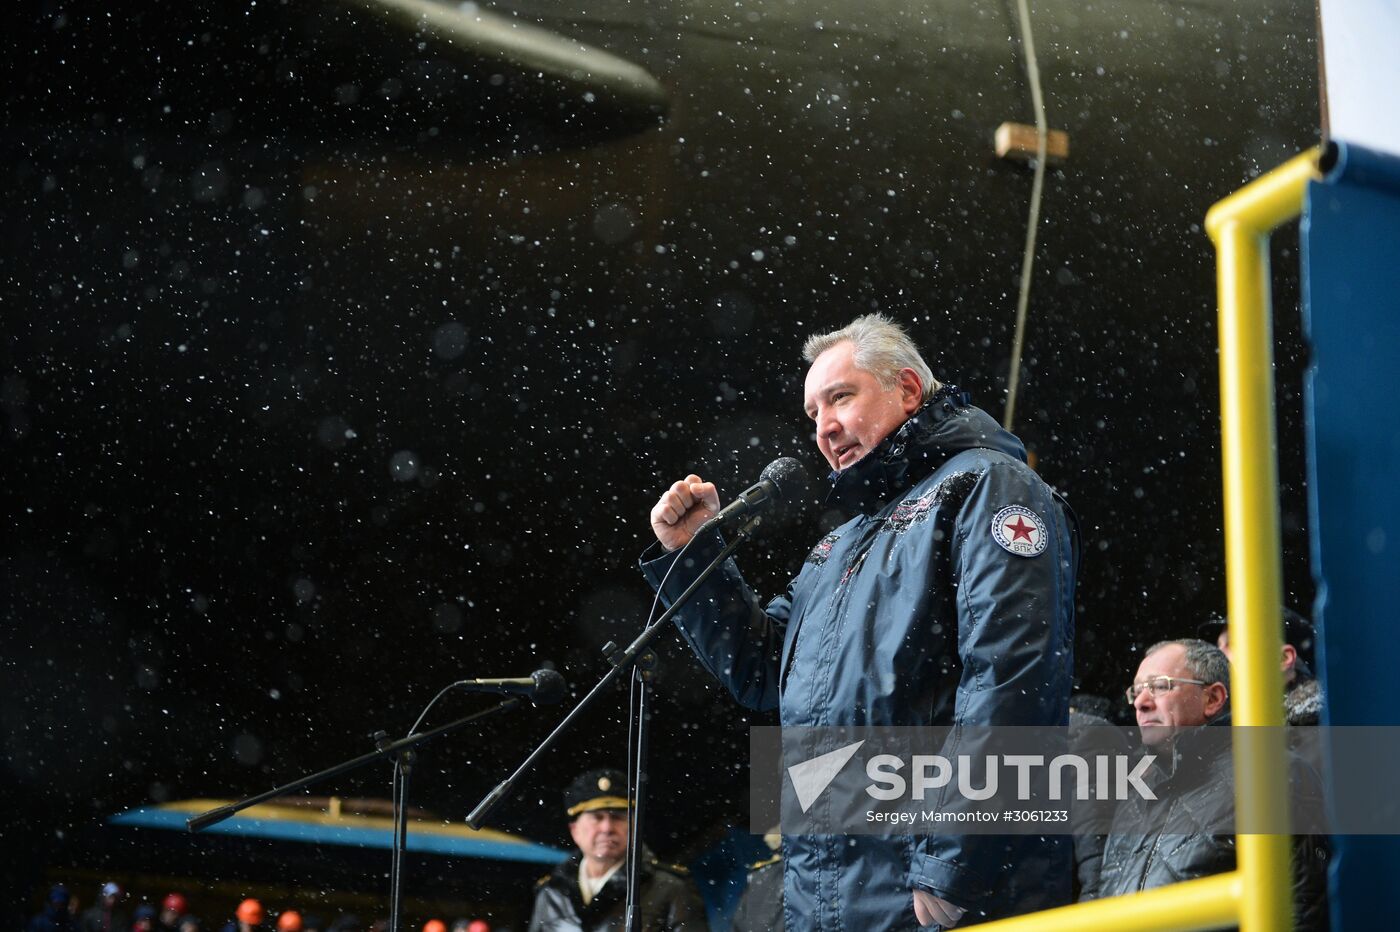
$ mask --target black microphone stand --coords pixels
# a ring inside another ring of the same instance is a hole
[[[604,648],[611,667],[596,684],[512,773],[479,802],[465,820],[468,827],[480,828],[489,814],[504,800],[515,793],[517,786],[539,759],[558,739],[622,674],[637,664],[652,642],[669,627],[666,623],[685,605],[706,579],[748,539],[761,522],[761,516],[754,516],[741,526],[735,536],[659,618],[649,626],[622,652],[616,652],[614,644]],[[639,932],[635,903],[636,861],[635,857],[627,871],[627,932]],[[638,799],[629,818],[629,857],[641,834],[642,786],[634,785],[631,789]],[[639,760],[646,750],[644,728],[639,729]],[[646,779],[644,764],[639,766],[638,780],[643,784]],[[640,705],[645,713],[646,700],[644,687]],[[629,782],[633,775],[630,771],[631,751],[629,746]]]
[[[399,864],[400,852],[407,848],[407,780],[415,755],[414,749],[420,744],[496,713],[522,704],[522,698],[516,697],[502,701],[496,705],[429,730],[390,742],[385,732],[380,731],[371,736],[375,743],[376,750],[229,805],[214,808],[187,820],[187,830],[196,833],[225,820],[250,807],[288,794],[317,782],[351,771],[378,760],[391,757],[396,758],[401,782],[396,781],[394,802],[396,821],[393,832],[394,881],[391,892],[390,914],[396,920],[391,925],[391,932],[395,932],[401,896]],[[404,810],[400,819],[400,799]]]
[[[232,804],[214,808],[187,820],[187,830],[196,833],[231,817],[240,811],[269,800],[283,796],[312,784],[356,769],[379,759],[397,755],[401,752],[410,750],[431,739],[493,714],[521,704],[521,698],[511,698],[491,707],[429,730],[392,742],[383,742],[380,737],[383,733],[376,733],[373,737],[378,745],[376,750]]]
[[[638,910],[641,855],[641,841],[648,779],[647,766],[647,727],[650,721],[649,700],[657,662],[656,654],[649,649],[639,656],[633,669],[632,684],[633,702],[629,722],[627,776],[632,791],[633,805],[629,820],[625,912],[625,930],[641,929],[641,918]]]

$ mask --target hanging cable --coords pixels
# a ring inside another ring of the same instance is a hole
[[[1026,67],[1035,115],[1037,138],[1037,151],[1022,266],[1003,426],[1009,431],[1013,426],[1018,393],[1029,295],[1046,164],[1048,127],[1041,88],[1039,68],[1034,45],[1027,0],[1017,0],[1022,42],[1025,53]]]

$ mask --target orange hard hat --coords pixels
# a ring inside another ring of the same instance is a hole
[[[303,926],[303,920],[301,914],[295,910],[285,910],[279,916],[277,922],[277,929],[281,932],[302,932]]]
[[[447,932],[447,927],[444,921],[437,919],[430,919],[425,924],[423,928],[423,932]]]
[[[265,916],[262,904],[256,899],[248,898],[241,902],[236,910],[235,915],[238,921],[251,925],[259,925],[263,923]]]

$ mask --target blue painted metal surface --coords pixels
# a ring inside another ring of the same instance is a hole
[[[1312,549],[1318,596],[1314,616],[1317,623],[1319,671],[1327,699],[1325,725],[1400,725],[1400,653],[1396,649],[1396,631],[1400,624],[1400,359],[1400,159],[1337,143],[1334,164],[1323,181],[1309,184],[1302,226],[1305,330],[1314,351],[1305,389],[1308,436]],[[1395,878],[1400,876],[1400,836],[1345,836],[1336,838],[1331,874],[1333,932],[1395,928]],[[1329,803],[1335,811],[1346,803],[1345,768],[1329,758]]]
[[[327,825],[289,819],[264,819],[242,816],[236,816],[203,830],[207,833],[311,843],[389,849],[393,840],[390,829],[349,825]],[[411,825],[407,838],[407,850],[414,852],[553,865],[568,857],[562,850],[533,842],[509,842],[486,838],[465,837],[413,831]],[[143,807],[112,816],[108,821],[114,825],[186,831],[186,821],[192,813],[180,810],[154,807]]]

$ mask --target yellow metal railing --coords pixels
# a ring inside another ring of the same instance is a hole
[[[1287,810],[1288,772],[1283,728],[1281,656],[1281,573],[1268,246],[1271,231],[1300,214],[1307,182],[1318,177],[1319,149],[1294,158],[1214,205],[1206,215],[1206,229],[1217,249],[1222,446],[1229,639],[1232,648],[1232,720],[1235,726],[1264,726],[1247,741],[1234,742],[1236,824],[1266,825]],[[989,932],[1177,932],[1239,926],[1241,932],[1287,932],[1292,929],[1291,838],[1287,835],[1239,834],[1236,871],[1181,883],[1137,894],[1093,901],[979,926]]]
[[[1279,530],[1268,238],[1273,229],[1301,213],[1307,181],[1319,177],[1317,149],[1294,158],[1215,205],[1206,216],[1206,229],[1217,248],[1226,575],[1230,644],[1235,647],[1232,675],[1232,707],[1237,726],[1273,726],[1259,731],[1265,740],[1235,743],[1235,802],[1237,823],[1263,825],[1271,815],[1287,811],[1288,780],[1282,706],[1281,546]],[[1292,929],[1289,836],[1242,834],[1237,839],[1238,871],[1243,877],[1239,909],[1242,932]]]

